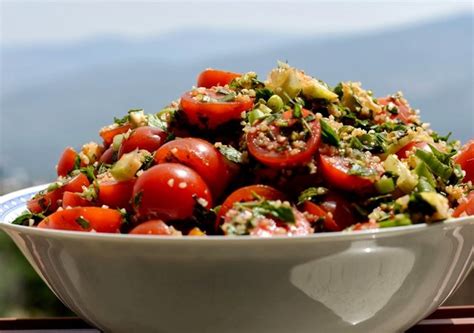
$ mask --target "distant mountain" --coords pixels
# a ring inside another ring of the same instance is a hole
[[[53,176],[56,159],[65,145],[80,147],[81,143],[98,139],[97,132],[101,126],[110,122],[114,115],[124,114],[129,108],[144,107],[148,112],[157,111],[195,84],[195,77],[203,68],[214,67],[244,72],[254,70],[263,75],[275,65],[276,60],[287,60],[293,65],[332,84],[342,80],[363,81],[364,87],[371,88],[378,96],[402,90],[414,108],[421,108],[423,118],[432,123],[432,127],[442,133],[452,130],[455,137],[465,141],[474,136],[473,101],[473,15],[467,15],[397,30],[354,36],[344,36],[325,40],[318,37],[301,39],[290,36],[267,35],[233,32],[183,31],[156,39],[132,42],[123,40],[106,39],[59,47],[4,50],[3,94],[1,108],[3,123],[2,131],[3,157],[9,168],[24,168],[31,177],[42,179]]]

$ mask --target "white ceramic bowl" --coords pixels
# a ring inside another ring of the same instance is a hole
[[[0,198],[0,225],[15,242],[37,272],[63,302],[82,318],[107,332],[299,332],[392,332],[403,331],[436,309],[466,277],[473,264],[474,218],[465,218],[442,223],[351,233],[328,233],[304,237],[260,239],[249,237],[230,238],[222,237],[168,237],[70,232],[38,229],[8,224],[24,207],[24,203],[39,187],[13,193]]]

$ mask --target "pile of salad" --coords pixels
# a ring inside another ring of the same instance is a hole
[[[27,202],[27,210],[12,223],[41,228],[96,232],[165,235],[251,235],[261,237],[280,235],[305,235],[322,232],[346,231],[403,226],[420,223],[433,223],[451,218],[474,214],[474,139],[462,147],[460,142],[438,134],[420,120],[419,111],[412,109],[401,93],[379,98],[356,82],[342,82],[333,87],[285,63],[279,63],[262,82],[253,71],[241,74],[212,69],[204,70],[199,76],[195,87],[157,113],[148,114],[142,109],[134,109],[99,131],[101,142],[88,142],[78,151],[70,147],[65,149],[57,165],[58,179]]]

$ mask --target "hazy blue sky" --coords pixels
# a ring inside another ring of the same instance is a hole
[[[115,35],[131,37],[143,37],[160,34],[185,27],[281,31],[296,34],[334,33],[355,32],[398,25],[411,24],[441,16],[447,16],[455,13],[473,11],[471,1],[340,1],[325,2],[317,1],[257,1],[230,1],[222,0],[218,2],[170,2],[144,1],[140,2],[122,1],[20,1],[9,1],[1,0],[1,41],[6,44],[29,44],[34,43],[71,41],[99,35]]]

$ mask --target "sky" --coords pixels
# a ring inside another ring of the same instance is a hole
[[[155,36],[179,29],[194,27],[198,33],[200,28],[251,30],[257,32],[262,30],[300,35],[317,33],[324,34],[356,33],[369,30],[389,28],[398,25],[406,25],[463,12],[474,11],[471,1],[383,1],[334,1],[330,2],[312,1],[234,1],[223,0],[211,2],[197,1],[192,2],[150,1],[94,1],[90,0],[74,1],[69,0],[44,1],[0,0],[1,44],[11,46],[50,43],[72,42],[102,35],[112,35],[131,38],[145,38],[149,36]]]

